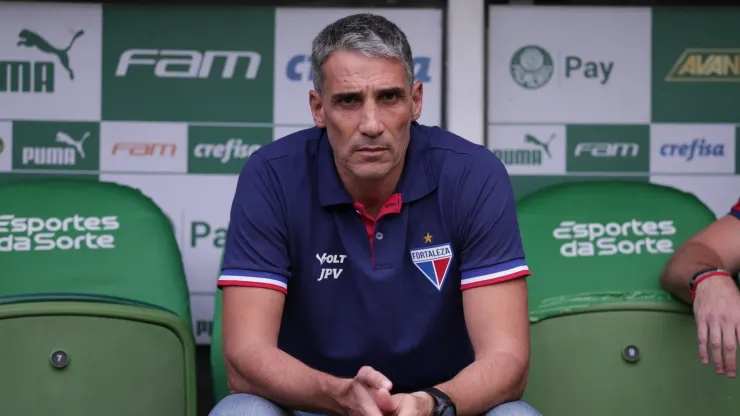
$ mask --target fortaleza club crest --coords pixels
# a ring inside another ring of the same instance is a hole
[[[415,265],[430,282],[440,291],[445,281],[453,256],[452,246],[448,243],[439,245],[410,250],[411,259]]]

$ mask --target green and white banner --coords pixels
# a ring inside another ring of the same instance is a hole
[[[441,124],[442,10],[388,9],[197,7],[180,6],[72,4],[0,2],[0,182],[52,174],[119,183],[138,188],[160,206],[174,225],[188,280],[194,327],[199,344],[210,342],[210,323],[213,313],[213,298],[237,175],[246,159],[261,146],[287,134],[313,125],[307,98],[312,85],[310,58],[312,38],[326,25],[343,16],[365,10],[389,17],[406,32],[414,52],[416,77],[425,83],[424,111],[420,123],[435,125]]]
[[[663,184],[693,193],[718,216],[725,215],[740,195],[740,144],[740,25],[740,11],[724,9],[489,6],[488,116],[488,144],[505,163],[512,178],[517,196],[521,197],[549,185],[581,180],[610,178]]]

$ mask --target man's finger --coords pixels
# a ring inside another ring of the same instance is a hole
[[[383,416],[383,412],[379,409],[373,397],[369,391],[364,387],[358,384],[355,388],[356,389],[355,393],[358,401],[359,406],[358,411],[359,412],[358,416]]]
[[[357,379],[369,387],[376,389],[384,389],[390,391],[392,387],[390,380],[381,373],[369,366],[363,366],[359,371],[357,375]]]
[[[360,413],[361,416],[384,416],[384,414],[375,404],[373,400],[369,397],[368,402],[364,402],[361,404]]]
[[[700,361],[704,364],[708,364],[709,360],[708,347],[707,349],[708,339],[708,326],[705,320],[701,318],[697,318],[697,335],[699,347],[699,355]]]
[[[724,358],[725,370],[728,377],[733,378],[736,376],[737,370],[737,341],[736,343],[737,335],[735,325],[730,324],[723,327]]]
[[[392,398],[393,404],[394,409],[390,412],[384,414],[388,415],[389,414],[395,416],[408,416],[411,414],[408,412],[414,408],[409,406],[409,395],[405,394],[397,394],[390,397]]]
[[[714,362],[715,370],[717,374],[724,374],[724,366],[722,354],[722,346],[723,348],[721,327],[716,323],[712,323],[714,324],[710,324],[709,335],[709,340],[710,348],[712,356],[712,361]]]
[[[376,404],[383,414],[387,414],[395,412],[396,408],[396,404],[394,400],[393,400],[389,391],[385,389],[381,388],[373,391],[373,395],[375,399]]]
[[[737,324],[735,328],[735,336],[731,338],[733,338],[733,342],[737,342],[740,343],[740,324]],[[737,374],[737,345],[739,344],[736,344],[736,351],[734,355],[733,355],[735,359],[735,373],[733,376]]]

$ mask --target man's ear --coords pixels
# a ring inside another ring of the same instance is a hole
[[[311,90],[309,93],[309,102],[312,115],[315,125],[320,128],[324,128],[326,126],[325,121],[324,108],[323,104],[323,100],[321,96],[317,91]]]
[[[417,81],[411,86],[412,110],[412,117],[414,121],[418,120],[421,114],[423,101],[423,85],[421,81]]]

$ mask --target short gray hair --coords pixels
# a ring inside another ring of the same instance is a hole
[[[403,62],[410,87],[414,81],[414,66],[411,48],[405,35],[395,24],[382,16],[365,13],[344,17],[325,27],[312,42],[311,66],[313,77],[314,89],[320,94],[322,93],[324,78],[322,70],[324,63],[331,53],[342,50],[356,51],[368,56],[396,59]]]

